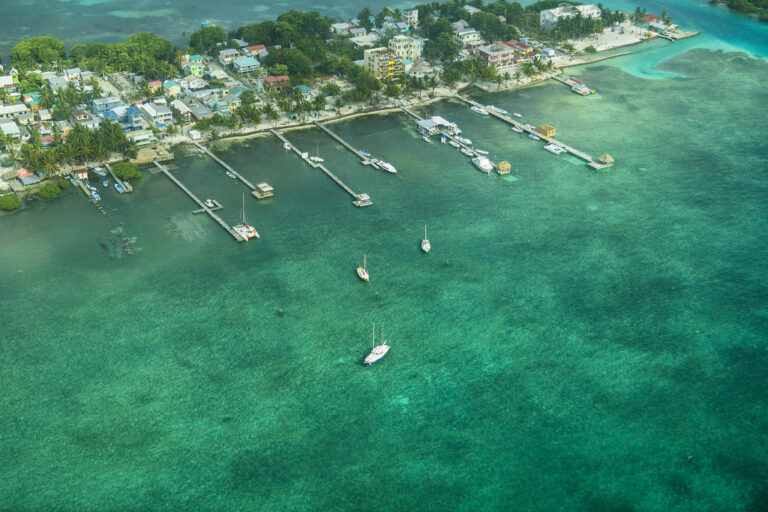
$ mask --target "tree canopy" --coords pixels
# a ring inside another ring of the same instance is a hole
[[[66,54],[64,45],[62,42],[50,37],[33,37],[20,42],[11,50],[11,61],[12,65],[20,69],[28,69],[36,67],[39,64],[48,69],[52,62],[65,58]]]
[[[214,25],[208,25],[192,33],[190,37],[190,46],[197,51],[201,53],[207,52],[216,47],[217,44],[227,41],[227,36],[222,28]]]

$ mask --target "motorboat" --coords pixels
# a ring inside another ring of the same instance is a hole
[[[386,171],[390,173],[396,174],[397,172],[396,168],[391,164],[386,162],[380,161],[378,163],[379,167]]]
[[[431,143],[432,142],[430,138],[426,135],[423,135],[422,139],[426,142],[429,143]]]
[[[97,175],[103,177],[104,177],[108,174],[100,167],[95,167],[91,169],[92,172]]]
[[[371,157],[372,155],[368,152],[361,150],[360,149],[359,153],[364,156],[367,157]]]
[[[480,155],[488,155],[489,153],[488,151],[477,149],[475,149],[474,152]]]
[[[318,156],[313,156],[308,158],[314,162],[320,163],[324,162],[324,159]]]
[[[469,148],[463,147],[460,150],[464,155],[472,157],[475,154]]]
[[[534,133],[529,133],[528,137],[532,139],[533,140],[538,141],[542,139]]]
[[[523,133],[524,130],[521,128],[517,126],[513,126],[511,127],[512,131],[513,131],[517,133]]]
[[[456,148],[460,148],[461,146],[459,143],[453,140],[448,140],[450,141],[447,143]]]
[[[421,248],[423,252],[428,253],[430,253],[429,252],[431,248],[431,244],[427,237],[427,228],[425,224],[425,234],[424,238],[421,243]]]
[[[472,145],[472,141],[470,139],[462,137],[457,137],[457,140],[461,143],[467,145]]]
[[[366,282],[369,282],[369,274],[367,270],[366,257],[366,255],[364,255],[364,262],[362,266],[358,264],[357,270],[357,274],[360,279]]]
[[[485,156],[479,156],[472,159],[473,164],[481,171],[486,173],[490,173],[493,169],[493,165],[491,163]]]
[[[227,176],[232,179],[237,179],[237,176],[232,172],[228,170],[227,169],[226,174]]]
[[[91,195],[94,201],[100,201],[101,198],[100,195],[97,190],[93,189],[95,190],[91,190]]]
[[[207,208],[214,208],[215,206],[215,205],[212,199],[209,198],[205,200],[204,203]]]
[[[522,118],[522,115],[520,113],[514,112],[513,111],[512,115],[518,118]]]
[[[566,149],[556,144],[552,143],[545,146],[544,145],[544,149],[554,154],[559,155],[567,151],[566,150]]]
[[[114,186],[116,190],[119,194],[121,194],[125,193],[125,189],[118,183],[115,183]]]
[[[106,188],[109,186],[109,182],[107,177],[104,177],[102,180],[102,185],[105,189]]]
[[[483,108],[477,106],[473,106],[469,109],[473,112],[481,116],[486,117],[490,115],[488,111]]]
[[[284,143],[283,145],[283,149],[287,151],[290,151],[292,148],[290,144],[288,143]]]
[[[388,352],[391,347],[387,344],[383,334],[383,329],[381,337],[383,339],[381,344],[377,346],[375,343],[375,323],[373,326],[372,350],[366,358],[365,357],[364,364],[366,366],[370,366],[382,359]]]
[[[508,115],[508,111],[505,110],[501,108],[497,107],[493,105],[486,105],[485,109],[491,110],[497,113],[504,115]]]
[[[77,187],[78,186],[78,182],[75,178],[71,177],[70,176],[69,180],[73,186]]]

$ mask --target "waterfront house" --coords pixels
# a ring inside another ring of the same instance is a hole
[[[512,48],[519,54],[524,57],[531,56],[534,52],[532,47],[522,42],[517,40],[512,39],[503,43]]]
[[[219,63],[226,66],[240,56],[240,51],[233,49],[226,49],[219,52],[218,59]]]
[[[661,17],[657,15],[652,14],[648,14],[644,16],[644,20],[646,24],[649,24],[655,22],[659,22],[661,21]]]
[[[233,62],[234,70],[239,73],[249,73],[257,70],[261,67],[259,61],[252,57],[245,56],[237,58]]]
[[[154,126],[161,128],[174,124],[171,111],[167,106],[154,103],[142,104],[142,108],[145,118]]]
[[[384,81],[398,81],[403,74],[403,57],[397,54],[389,48],[380,47],[378,48],[368,49],[364,51],[364,68],[377,78]]]
[[[87,168],[83,167],[75,170],[73,172],[77,178],[85,182],[88,178],[88,173]]]
[[[195,120],[207,119],[213,116],[213,112],[206,106],[196,102],[191,103],[193,104],[188,104],[189,107]]]
[[[515,66],[515,52],[514,48],[502,43],[495,43],[491,45],[482,46],[479,48],[477,53],[479,58],[487,65],[497,70],[505,70]]]
[[[231,114],[239,109],[241,105],[241,101],[238,95],[228,95],[218,100],[222,103],[227,104],[227,109]]]
[[[148,83],[148,89],[151,94],[153,94],[160,90],[162,86],[162,82],[158,80],[154,81],[152,81]]]
[[[133,105],[129,107],[119,106],[102,113],[103,118],[119,123],[125,132],[132,131],[141,130],[143,127],[141,110],[137,106]]]
[[[264,84],[266,89],[281,89],[290,86],[290,78],[286,75],[279,75],[277,76],[267,76],[264,80]]]
[[[550,31],[555,27],[560,19],[577,17],[575,16],[579,15],[584,18],[600,19],[601,15],[601,9],[594,4],[576,5],[561,4],[559,7],[540,11],[540,28]]]
[[[98,114],[105,111],[122,105],[122,101],[116,96],[109,96],[107,97],[94,99],[92,103],[93,107],[93,111]]]
[[[17,171],[17,175],[18,179],[21,183],[21,184],[26,186],[36,184],[40,182],[40,179],[26,168],[22,168]]]
[[[163,88],[167,96],[178,96],[181,92],[181,87],[176,81],[172,80],[166,80],[163,84]]]

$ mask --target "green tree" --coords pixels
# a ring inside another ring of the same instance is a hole
[[[214,25],[209,25],[198,30],[192,33],[190,37],[190,46],[197,51],[201,53],[206,53],[215,48],[218,43],[225,42],[227,38],[226,34],[222,28]]]
[[[341,93],[341,88],[335,83],[329,83],[321,87],[321,92],[327,96],[333,96],[337,95]]]
[[[53,181],[46,181],[39,189],[39,194],[41,198],[48,199],[54,199],[60,194],[60,190],[57,184]]]
[[[7,211],[12,210],[19,208],[21,203],[18,197],[15,194],[11,193],[10,194],[0,195],[0,208]]]
[[[240,95],[240,100],[242,105],[253,105],[256,100],[255,92],[249,89],[244,91]]]
[[[118,162],[111,167],[116,176],[122,179],[127,180],[135,180],[141,178],[141,172],[135,164],[128,162]]]
[[[370,31],[373,26],[370,18],[372,14],[371,10],[367,7],[365,7],[357,14],[357,18],[359,21],[360,26],[365,28]]]
[[[50,69],[51,63],[64,58],[66,54],[64,45],[62,42],[50,37],[34,37],[20,42],[11,50],[11,61],[12,65],[22,70],[33,68],[38,64],[42,65],[45,69]]]

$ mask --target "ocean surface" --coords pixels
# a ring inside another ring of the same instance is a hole
[[[218,153],[250,180],[272,183],[277,194],[266,202],[245,196],[247,217],[262,239],[238,245],[211,219],[190,213],[196,205],[163,175],[146,172],[132,195],[102,194],[106,217],[71,188],[53,202],[35,200],[0,222],[0,510],[368,510],[759,511],[768,503],[768,149],[768,67],[764,26],[699,3],[657,4],[692,27],[716,32],[673,44],[659,41],[631,48],[635,54],[569,70],[599,93],[582,99],[557,82],[500,94],[474,93],[475,99],[524,114],[524,122],[553,124],[559,139],[591,154],[611,153],[617,165],[598,173],[569,156],[556,157],[495,119],[478,118],[460,103],[444,101],[419,110],[452,119],[495,161],[510,160],[514,174],[485,176],[449,145],[423,143],[406,114],[381,115],[330,124],[335,133],[399,168],[395,177],[363,165],[318,129],[286,133],[299,148],[319,156],[357,192],[369,193],[375,205],[361,209],[321,171],[309,167],[270,136],[221,148]],[[245,190],[210,159],[180,147],[174,172],[196,195],[218,199],[226,222],[237,223]],[[360,363],[370,349],[371,323],[383,324],[392,349],[385,359],[368,369]],[[359,282],[354,269],[366,254],[371,284]],[[426,223],[433,249],[427,256],[418,249]],[[121,239],[128,239],[136,255],[123,252]]]

